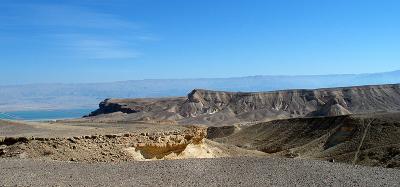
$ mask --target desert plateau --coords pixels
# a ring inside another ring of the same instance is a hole
[[[62,171],[64,167],[69,167],[82,175],[89,175],[86,170],[95,172],[99,169],[105,169],[107,173],[130,165],[144,173],[152,171],[146,167],[158,167],[157,172],[164,171],[170,174],[163,175],[155,184],[162,185],[189,185],[194,183],[179,183],[170,179],[173,173],[178,177],[195,177],[199,171],[214,181],[216,186],[223,184],[220,177],[224,177],[231,185],[252,184],[257,186],[270,185],[290,185],[278,179],[290,174],[298,184],[314,185],[302,177],[316,177],[311,173],[321,170],[320,176],[326,176],[327,180],[316,182],[317,185],[334,185],[347,182],[348,172],[357,179],[349,185],[371,185],[375,184],[400,185],[400,85],[392,84],[307,90],[288,90],[264,92],[226,92],[194,89],[185,97],[125,99],[107,99],[100,103],[98,109],[81,118],[50,121],[0,121],[0,153],[3,175],[11,176],[19,169],[23,168],[31,175],[35,175],[33,167],[44,168],[49,174],[41,174],[42,178],[50,177],[51,173]],[[239,176],[244,172],[255,172],[267,166],[273,168],[274,172],[261,174],[271,176],[271,180],[245,178],[246,182],[227,176],[226,172],[232,172]],[[0,181],[0,185],[40,185],[42,181],[34,181],[22,176],[16,176],[25,179],[16,181],[10,180]],[[134,179],[135,183],[127,183],[128,178],[122,177],[119,184],[149,185],[148,180]],[[297,168],[287,173],[282,173],[284,168],[290,165],[306,165],[313,169]],[[100,179],[91,184],[113,185],[104,179]],[[87,181],[67,179],[75,184],[84,185]],[[17,167],[7,166],[11,163],[25,163]],[[385,176],[385,180],[378,182],[375,177]],[[372,176],[361,175],[360,172],[373,173]],[[241,163],[247,170],[237,169]],[[65,177],[58,173],[55,178]],[[65,183],[51,183],[59,186]],[[348,171],[345,175],[340,170]],[[203,181],[197,184],[208,184]],[[72,178],[77,175],[71,174]]]

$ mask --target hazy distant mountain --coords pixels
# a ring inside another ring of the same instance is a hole
[[[0,111],[24,110],[33,109],[56,109],[79,108],[97,108],[98,103],[106,98],[122,98],[153,97],[184,96],[195,88],[230,91],[241,91],[245,92],[254,91],[265,91],[303,88],[307,89],[318,88],[348,86],[376,84],[381,84],[400,83],[400,70],[391,72],[368,74],[325,75],[284,76],[258,76],[227,78],[178,79],[169,79],[163,80],[159,79],[126,81],[106,83],[59,84],[40,84],[0,86]]]

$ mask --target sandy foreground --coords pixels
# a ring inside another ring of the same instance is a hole
[[[23,159],[0,159],[0,186],[296,186],[400,186],[400,171],[394,169],[376,168],[309,160],[268,158],[258,158],[242,157],[236,158],[192,159],[137,162],[97,163],[85,163],[35,160]]]

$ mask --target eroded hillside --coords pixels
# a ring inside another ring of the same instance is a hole
[[[228,127],[209,128],[209,138],[221,143],[235,145],[243,148],[263,151],[277,157],[285,157],[305,159],[317,159],[372,166],[380,166],[394,168],[400,168],[400,113],[387,113],[383,114],[354,115],[330,117],[304,118],[300,118],[279,120],[261,123],[246,127],[233,131]]]
[[[268,92],[240,93],[242,92],[226,92],[195,89],[185,97],[165,98],[157,99],[108,99],[100,103],[99,109],[91,113],[87,119],[91,121],[146,121],[175,122],[183,124],[229,125],[242,122],[267,121],[277,119],[300,117],[333,116],[352,114],[357,114],[379,112],[387,112],[400,111],[400,84],[387,85],[365,86],[354,87],[321,89],[311,90],[288,90]]]

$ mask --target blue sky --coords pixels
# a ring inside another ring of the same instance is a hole
[[[364,73],[400,70],[400,1],[392,0],[220,0],[67,0],[1,0],[0,5],[0,84],[16,84],[58,82],[72,83],[146,79],[218,77],[231,77],[257,75],[287,75]]]

